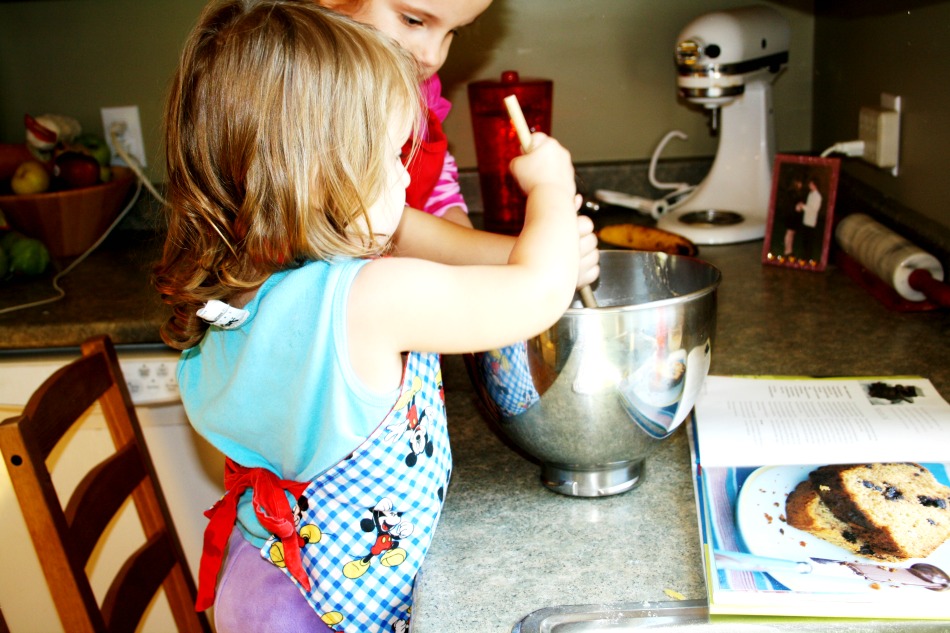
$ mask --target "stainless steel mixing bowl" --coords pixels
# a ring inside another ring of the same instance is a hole
[[[601,276],[593,288],[599,307],[585,309],[577,299],[554,326],[534,338],[500,349],[466,357],[469,374],[482,401],[503,433],[524,451],[541,462],[541,481],[550,489],[566,495],[590,497],[616,494],[632,489],[641,479],[644,461],[662,440],[670,436],[689,414],[708,371],[716,323],[716,297],[721,275],[718,269],[698,259],[655,252],[602,251]]]

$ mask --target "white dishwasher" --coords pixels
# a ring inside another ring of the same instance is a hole
[[[204,528],[207,521],[202,513],[222,495],[223,456],[196,434],[187,421],[179,396],[175,375],[178,353],[163,346],[118,348],[118,354],[155,467],[193,575],[197,578]],[[11,633],[47,633],[63,631],[5,467],[0,468],[0,536],[3,572],[0,576],[0,608]],[[0,352],[0,420],[19,414],[32,393],[53,371],[79,356],[78,351]],[[49,459],[55,485],[62,499],[67,499],[84,472],[106,455],[111,442],[98,406],[87,413],[82,425],[55,448]],[[95,593],[101,602],[111,579],[125,557],[145,541],[131,501],[107,529],[107,546],[95,550],[89,564]],[[138,631],[164,633],[175,629],[168,604],[162,596],[153,601],[145,624]]]

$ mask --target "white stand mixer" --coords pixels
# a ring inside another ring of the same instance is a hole
[[[765,234],[771,190],[771,176],[775,153],[771,84],[788,62],[790,30],[786,20],[778,11],[765,6],[753,6],[706,14],[694,20],[680,34],[676,49],[679,94],[684,98],[712,110],[712,126],[716,129],[721,109],[721,131],[717,153],[709,173],[690,195],[658,219],[658,227],[684,236],[698,244],[725,244],[762,239]]]

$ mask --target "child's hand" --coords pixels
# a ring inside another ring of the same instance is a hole
[[[592,284],[599,276],[600,271],[599,264],[598,238],[594,232],[594,223],[587,215],[578,215],[577,222],[579,241],[579,249],[580,257],[578,271],[577,288],[581,288]]]
[[[511,172],[525,193],[529,196],[533,189],[540,185],[552,185],[563,188],[567,194],[573,197],[576,193],[573,165],[571,161],[570,153],[553,138],[536,131],[532,136],[532,144],[531,151],[512,160],[510,164]]]

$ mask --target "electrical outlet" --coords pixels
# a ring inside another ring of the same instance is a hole
[[[893,176],[898,176],[900,131],[901,97],[882,92],[880,107],[861,107],[859,115],[859,137],[865,144],[863,159],[879,167],[890,170]]]
[[[142,167],[146,167],[146,161],[143,137],[138,106],[123,106],[119,107],[107,107],[101,108],[101,112],[104,135],[113,155],[112,164],[116,165],[127,166],[127,162],[122,158],[121,154],[116,147],[116,142],[120,145],[123,151],[134,159]],[[115,139],[113,139],[113,130],[115,134]]]

